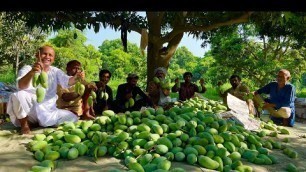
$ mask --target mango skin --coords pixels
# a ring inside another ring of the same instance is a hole
[[[132,98],[130,98],[129,101],[129,107],[133,107],[135,103],[134,99]]]
[[[38,87],[36,90],[37,102],[40,103],[44,100],[45,96],[45,89],[42,87]]]
[[[36,88],[40,83],[40,79],[39,81],[40,77],[39,79],[40,73],[35,73],[32,79],[32,83],[33,87],[35,87]]]
[[[48,88],[48,74],[44,71],[42,71],[39,76],[39,80],[41,85],[43,86],[41,87]]]

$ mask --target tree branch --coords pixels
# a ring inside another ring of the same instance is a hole
[[[208,31],[218,28],[222,26],[226,26],[236,24],[247,22],[249,20],[249,16],[254,12],[246,12],[246,13],[237,18],[229,20],[230,21],[221,22],[206,26],[193,26],[195,25],[189,26],[178,26],[174,28],[171,32],[162,38],[162,42],[169,42],[174,37],[178,34],[186,32],[199,31],[207,32]]]

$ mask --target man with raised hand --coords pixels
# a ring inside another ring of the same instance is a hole
[[[78,73],[74,76],[69,76],[59,68],[52,66],[55,59],[55,52],[53,48],[48,45],[40,47],[36,55],[37,61],[32,66],[28,65],[25,66],[19,70],[17,78],[17,85],[18,91],[12,94],[11,93],[7,107],[7,112],[10,116],[11,122],[17,127],[21,127],[21,134],[28,134],[31,132],[30,125],[38,125],[43,127],[54,126],[58,125],[66,121],[74,122],[78,120],[77,116],[70,111],[66,110],[58,109],[56,106],[56,101],[58,97],[56,93],[57,91],[57,86],[59,83],[62,87],[67,88],[75,84],[78,78],[84,77],[84,73]],[[43,85],[36,85],[32,80],[36,73],[46,72],[46,76],[44,76],[44,83],[43,88],[40,88],[42,95],[36,95],[36,90]],[[33,83],[35,84],[33,88]]]

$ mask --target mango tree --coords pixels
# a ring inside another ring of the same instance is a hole
[[[192,35],[196,38],[207,40],[213,35],[212,33],[220,28],[250,22],[261,25],[274,22],[283,17],[281,12],[259,12],[237,11],[233,12],[221,11],[218,12],[214,11],[199,11],[195,12],[189,11],[177,11],[173,12],[161,11],[160,12],[152,11],[146,12],[143,16],[138,12],[132,11],[134,12],[121,11],[115,12],[93,11],[80,11],[76,12],[66,11],[61,11],[57,12],[13,12],[9,19],[23,19],[29,27],[38,26],[46,30],[56,30],[73,26],[81,30],[88,28],[93,28],[97,33],[103,27],[110,27],[116,30],[120,30],[122,42],[126,50],[128,32],[134,31],[142,35],[142,41],[141,48],[144,49],[147,47],[147,81],[153,80],[153,72],[156,67],[169,67],[169,63],[185,33]]]
[[[12,21],[7,18],[7,12],[1,12],[0,15],[0,66],[4,68],[9,66],[7,70],[12,69],[14,70],[14,74],[17,75],[18,70],[24,65],[31,61],[34,61],[35,59],[33,55],[37,49],[39,45],[43,42],[46,37],[46,34],[42,34],[41,29],[35,27],[31,29],[25,26],[25,23],[21,21]]]

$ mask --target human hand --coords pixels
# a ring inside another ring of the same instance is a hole
[[[42,72],[40,71],[43,70],[42,63],[40,62],[35,62],[32,67],[33,74],[34,73]]]
[[[89,83],[87,87],[88,87],[89,90],[93,90],[94,91],[98,90],[98,89],[95,83]]]
[[[106,85],[104,81],[99,81],[96,85],[98,89],[103,90],[105,89]]]
[[[275,105],[274,104],[265,102],[262,108],[264,109],[273,108],[274,108]]]
[[[126,94],[125,98],[128,99],[132,98],[132,92],[127,94]]]
[[[85,79],[85,72],[83,71],[81,72],[77,72],[75,76],[77,80],[78,79],[83,80]]]

